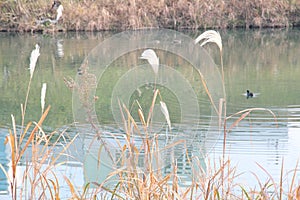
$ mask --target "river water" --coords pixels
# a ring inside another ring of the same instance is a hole
[[[166,103],[169,109],[172,126],[170,131],[158,103],[154,108],[154,118],[151,132],[161,135],[161,146],[187,139],[187,147],[180,145],[170,151],[163,152],[163,164],[159,165],[167,170],[173,158],[178,160],[178,172],[182,175],[182,184],[187,186],[191,179],[191,170],[187,162],[185,147],[189,149],[191,157],[197,157],[205,163],[216,161],[223,156],[224,133],[219,131],[219,121],[212,102],[218,107],[219,99],[224,97],[221,73],[220,55],[216,45],[209,45],[203,48],[186,45],[201,33],[190,32],[178,33],[165,31],[151,34],[143,32],[134,32],[117,34],[108,32],[98,33],[61,33],[54,35],[0,34],[0,75],[1,79],[0,108],[0,161],[6,170],[10,170],[10,160],[9,147],[4,145],[5,138],[11,128],[11,114],[15,116],[18,125],[22,124],[20,104],[24,103],[29,79],[29,57],[37,42],[40,46],[40,55],[31,85],[26,114],[26,121],[37,121],[41,115],[40,94],[42,83],[47,83],[46,105],[51,105],[51,110],[43,125],[46,132],[66,130],[71,139],[78,134],[78,138],[70,148],[73,159],[62,157],[63,164],[58,166],[56,171],[65,175],[80,187],[91,181],[101,182],[112,170],[113,162],[108,154],[101,154],[102,169],[97,168],[98,148],[101,142],[94,142],[95,130],[87,123],[96,121],[98,126],[97,130],[110,146],[113,157],[119,155],[118,147],[113,140],[117,138],[120,143],[124,142],[124,128],[119,111],[118,100],[123,100],[133,113],[133,117],[138,121],[137,110],[141,106],[146,117],[153,95],[153,91],[158,88],[160,93],[158,98]],[[227,120],[226,148],[225,155],[237,169],[237,174],[243,173],[235,180],[241,184],[254,188],[258,183],[254,175],[260,177],[260,181],[265,182],[271,177],[278,183],[283,161],[286,174],[285,179],[291,179],[291,170],[295,168],[300,155],[300,37],[300,30],[268,30],[238,30],[221,32],[223,43],[223,55],[227,116],[233,116]],[[150,48],[155,50],[161,64],[158,74],[154,73],[148,62],[140,58],[144,50]],[[8,199],[9,187],[6,176],[1,172],[0,192]],[[86,90],[78,90],[73,94],[71,89],[66,86],[64,79],[72,80]],[[255,109],[244,119],[235,124],[241,115],[233,115],[246,109]],[[204,77],[212,97],[211,102],[199,76],[199,70]],[[62,198],[68,198],[68,186],[62,185]],[[20,166],[20,172],[24,171],[27,162],[25,157]],[[253,98],[247,98],[246,89],[255,94]],[[87,111],[92,108],[92,119],[88,120]],[[85,100],[93,101],[93,105],[84,104]],[[56,152],[60,152],[63,147],[58,145]],[[136,137],[137,143],[144,138]],[[296,179],[298,184],[299,178],[297,174]]]

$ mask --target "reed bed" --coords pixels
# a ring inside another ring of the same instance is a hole
[[[16,122],[14,115],[11,115],[12,123],[12,129],[10,129],[4,144],[10,146],[10,157],[11,159],[7,171],[6,167],[0,164],[0,167],[6,175],[10,188],[11,200],[26,198],[24,199],[48,199],[49,196],[52,199],[59,199],[59,182],[55,173],[55,168],[67,162],[68,158],[67,149],[73,142],[77,136],[70,137],[65,130],[59,133],[55,131],[50,133],[44,133],[42,126],[51,108],[50,104],[45,110],[46,92],[47,84],[43,82],[41,92],[41,118],[36,122],[26,122],[26,115],[28,99],[30,98],[31,83],[34,76],[35,69],[40,53],[39,51],[40,47],[36,44],[35,48],[32,52],[30,58],[29,72],[30,72],[28,87],[24,103],[25,104],[21,104],[21,122]],[[60,152],[56,152],[58,146],[62,147]],[[20,128],[16,124],[21,124]],[[24,170],[22,172],[22,165]]]
[[[231,164],[230,156],[225,156],[226,146],[226,137],[235,126],[253,112],[268,112],[276,119],[275,114],[270,110],[262,108],[254,108],[243,110],[227,117],[226,110],[226,96],[220,100],[220,105],[213,105],[220,119],[224,119],[219,124],[224,136],[223,155],[219,160],[206,159],[206,166],[202,165],[200,160],[186,153],[187,160],[192,170],[192,176],[190,185],[181,186],[177,162],[173,158],[170,172],[164,172],[163,168],[154,168],[153,163],[159,166],[160,159],[157,135],[150,135],[152,116],[155,104],[159,102],[169,128],[171,127],[167,106],[160,95],[160,91],[156,89],[149,107],[148,115],[144,117],[144,110],[138,105],[138,119],[134,119],[129,109],[119,101],[120,111],[123,119],[125,144],[121,145],[120,141],[116,140],[121,152],[120,157],[116,162],[118,169],[110,173],[103,182],[88,182],[80,189],[68,178],[64,176],[63,180],[58,179],[56,168],[66,163],[68,156],[67,150],[76,138],[76,136],[69,138],[65,131],[61,132],[45,133],[42,127],[45,119],[50,111],[50,106],[44,107],[47,102],[46,93],[47,85],[43,84],[41,91],[41,107],[42,113],[40,119],[36,122],[26,122],[26,105],[29,97],[31,80],[34,76],[34,71],[39,55],[39,45],[31,53],[30,64],[30,73],[27,93],[25,103],[21,105],[22,115],[21,129],[17,129],[16,122],[12,114],[12,127],[7,137],[6,143],[10,148],[11,159],[10,170],[6,170],[4,166],[0,165],[9,180],[11,199],[61,199],[60,188],[62,184],[69,187],[70,199],[195,199],[215,200],[224,199],[300,199],[300,187],[297,183],[298,162],[296,162],[294,170],[284,173],[284,160],[282,160],[281,172],[279,181],[274,180],[267,170],[257,163],[257,167],[264,171],[268,177],[268,181],[263,181],[256,174],[252,175],[257,179],[258,187],[250,188],[237,182],[238,177],[237,168]],[[222,61],[222,41],[218,32],[208,31],[196,39],[195,44],[202,41],[201,45],[216,44],[219,48]],[[73,80],[65,80],[72,89],[80,89],[83,94],[89,93],[89,87],[80,88]],[[142,135],[142,145],[138,147],[132,134]],[[137,166],[138,157],[143,154],[144,168]],[[18,168],[25,159],[26,165],[24,173],[20,174]],[[206,94],[210,98],[210,91],[205,85],[205,77],[201,77]],[[84,97],[82,100],[89,114],[89,105]],[[168,149],[176,146],[176,142],[162,148]],[[142,55],[148,59],[153,53],[148,52]],[[60,152],[55,152],[57,146],[64,146]],[[158,65],[158,58],[149,64]],[[292,174],[291,181],[285,178],[288,174]],[[233,118],[236,120],[230,124],[228,120]],[[92,124],[97,133],[100,131]],[[105,151],[109,151],[109,147],[104,147]],[[101,163],[100,156],[96,162]],[[96,135],[95,139],[99,139],[100,135]],[[223,63],[220,69],[223,73]],[[64,161],[58,161],[62,156]],[[114,183],[109,185],[106,183]]]
[[[83,1],[65,0],[61,1],[64,8],[62,17],[57,24],[38,24],[37,21],[46,18],[55,19],[56,14],[54,10],[51,10],[51,2],[44,0],[31,1],[19,0],[17,1],[1,1],[0,6],[1,15],[0,17],[1,31],[64,31],[68,30],[85,31],[116,30],[155,28],[187,29],[218,28],[229,28],[242,27],[246,28],[255,27],[280,27],[299,26],[299,1],[289,0],[269,0],[265,1],[255,0],[247,0],[243,1],[231,0],[216,1],[214,0],[181,0],[177,1],[167,0],[154,1],[130,0],[119,1],[111,0],[103,0],[97,1],[87,0]]]

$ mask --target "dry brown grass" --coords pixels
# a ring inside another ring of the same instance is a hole
[[[0,20],[2,25],[1,30],[35,31],[40,30],[54,31],[63,30],[89,31],[139,29],[148,28],[194,29],[205,28],[252,27],[284,27],[299,24],[299,18],[297,14],[299,11],[298,5],[296,1],[276,0],[260,1],[262,0],[246,0],[242,1],[236,0],[224,0],[220,1],[212,0],[181,0],[177,1],[171,0],[148,1],[138,0],[126,0],[122,1],[106,0],[97,1],[87,0],[83,1],[61,0],[64,7],[63,16],[58,25],[37,25],[36,20],[43,18],[55,18],[55,12],[50,12],[51,4],[45,0],[30,1],[20,0],[18,1],[1,1],[0,6],[1,13]]]
[[[65,131],[59,133],[55,132],[47,133],[44,132],[42,126],[50,110],[50,105],[44,111],[42,107],[42,114],[40,118],[37,122],[30,122],[26,123],[26,113],[28,100],[31,96],[30,95],[31,82],[39,55],[39,46],[36,44],[36,49],[32,51],[30,59],[30,78],[24,104],[21,104],[21,113],[22,117],[21,122],[16,122],[14,115],[11,115],[12,121],[12,128],[6,137],[5,144],[1,144],[10,146],[10,158],[11,158],[8,171],[1,163],[0,167],[5,174],[10,186],[10,192],[12,200],[21,199],[25,197],[31,199],[47,199],[49,195],[51,199],[59,199],[59,184],[54,169],[58,166],[64,163],[67,159],[61,159],[64,161],[58,161],[58,159],[65,155],[66,151],[76,138],[76,136],[71,139],[66,139]],[[44,107],[45,103],[45,96],[46,90],[44,89],[41,95],[41,106]],[[57,152],[58,146],[63,146],[59,152]],[[21,128],[18,128],[17,124],[21,124]]]

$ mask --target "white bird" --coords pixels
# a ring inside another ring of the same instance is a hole
[[[53,23],[51,24],[56,24],[61,17],[62,17],[63,7],[64,6],[62,6],[60,1],[54,1],[53,6],[52,4],[51,10],[54,9],[56,9],[56,14],[57,12],[56,19],[51,19],[47,18],[47,19],[38,20],[36,21],[38,25],[39,24],[44,24],[48,22]]]
[[[63,9],[63,6],[60,4],[58,7],[56,13],[57,11],[56,22],[61,18]]]
[[[140,59],[146,59],[148,61],[152,68],[155,74],[159,73],[158,72],[159,66],[159,59],[156,54],[154,50],[150,49],[148,49],[144,51],[141,56]]]

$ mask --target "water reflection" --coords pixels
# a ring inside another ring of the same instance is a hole
[[[298,105],[292,105],[288,107],[288,110],[289,114],[287,127],[288,127],[289,144],[288,145],[288,152],[286,160],[288,166],[292,166],[296,167],[296,165],[295,161],[299,159],[300,159],[300,149],[299,145],[300,137],[300,106]]]
[[[76,147],[82,147],[80,151],[84,152],[81,158],[83,165],[85,184],[92,182],[105,183],[108,185],[115,184],[120,180],[116,177],[112,176],[107,180],[107,175],[112,174],[118,170],[123,170],[123,172],[127,172],[127,170],[132,170],[137,173],[144,174],[147,170],[150,163],[153,173],[163,173],[162,176],[173,172],[173,166],[175,161],[177,164],[178,177],[180,178],[180,184],[183,186],[191,183],[195,167],[200,167],[205,168],[204,159],[206,153],[202,146],[208,138],[197,137],[191,145],[187,145],[188,142],[182,140],[182,143],[177,143],[176,148],[167,147],[163,145],[158,148],[153,146],[152,145],[160,144],[160,140],[166,142],[165,138],[158,139],[159,141],[151,144],[152,157],[153,160],[149,159],[148,155],[142,150],[144,143],[138,136],[134,136],[133,142],[139,153],[135,152],[133,157],[136,161],[134,165],[129,159],[131,153],[128,150],[124,151],[125,145],[130,145],[126,139],[126,135],[122,130],[108,126],[104,126],[101,130],[102,131],[101,140],[93,134],[81,136],[77,142]],[[190,163],[194,159],[202,166],[192,165]],[[81,126],[85,131],[88,130],[89,126]],[[176,131],[174,127],[173,133],[176,135]]]
[[[299,80],[300,72],[300,64],[299,55],[300,51],[299,30],[279,31],[273,31],[269,30],[244,32],[240,31],[229,31],[221,33],[224,43],[224,57],[228,115],[247,108],[263,107],[272,110],[276,115],[276,120],[267,112],[254,112],[248,117],[239,123],[237,127],[233,128],[227,136],[227,153],[233,165],[237,165],[238,172],[245,173],[236,179],[249,187],[257,185],[257,181],[251,172],[262,178],[262,183],[270,177],[260,168],[258,164],[269,172],[275,180],[279,180],[282,161],[284,161],[284,170],[287,171],[296,167],[296,162],[299,157],[300,110],[299,102],[300,96]],[[11,35],[1,36],[0,53],[1,76],[0,111],[0,126],[4,127],[1,131],[0,143],[3,144],[4,138],[7,133],[7,124],[10,124],[10,114],[18,115],[20,111],[20,104],[25,97],[26,85],[29,77],[24,75],[28,73],[28,56],[35,43],[40,42],[43,53],[39,62],[31,93],[29,116],[28,120],[36,120],[40,112],[39,99],[40,83],[47,82],[48,88],[47,101],[51,104],[53,109],[46,124],[50,131],[56,128],[73,122],[71,103],[71,93],[63,82],[63,77],[75,77],[78,69],[81,65],[85,57],[97,43],[108,37],[107,33],[83,35],[77,33],[69,35],[58,35],[56,39],[38,35],[33,36],[25,35]],[[68,153],[77,159],[71,160],[62,159],[65,163],[57,168],[62,180],[64,174],[80,187],[91,181],[100,181],[105,180],[107,174],[118,167],[117,160],[120,156],[120,146],[113,146],[111,152],[113,159],[102,148],[100,152],[101,143],[94,142],[95,138],[87,133],[86,138],[78,138]],[[178,173],[182,175],[183,184],[187,184],[194,175],[191,166],[187,164],[187,156],[199,161],[204,167],[203,154],[210,156],[206,159],[219,159],[223,150],[223,141],[213,135],[198,135],[195,142],[188,147],[187,154],[185,147],[176,148],[178,168]],[[109,124],[112,116],[108,115],[99,119],[108,126],[101,128],[108,133],[114,133],[118,135],[121,147],[124,143],[123,130]],[[112,68],[101,81],[98,92],[104,95],[114,74],[123,73],[124,68]],[[9,170],[9,154],[6,146],[0,144],[0,163]],[[104,113],[111,113],[111,107],[107,106],[106,99],[99,95],[97,109]],[[142,99],[145,92],[152,90],[152,84],[137,87],[134,96]],[[211,128],[208,123],[199,123],[199,127],[191,130],[182,126],[174,130],[187,130],[197,132],[203,132]],[[2,194],[8,192],[8,185],[6,177],[0,172],[0,190]],[[181,67],[187,64],[177,59],[174,66],[191,79],[195,79],[188,70],[184,71]],[[203,117],[205,122],[216,119],[209,117],[210,110],[205,107],[209,103],[202,98],[200,109],[209,111]],[[248,89],[261,94],[255,98],[246,99],[242,94]],[[124,61],[125,65],[135,66],[139,61],[129,61],[122,58],[114,63],[119,66]],[[172,160],[166,160],[165,173],[170,172],[171,168],[169,164]],[[214,56],[215,51],[214,47],[208,47],[208,52]],[[167,54],[165,58],[166,63],[175,58]],[[129,56],[128,60],[139,56],[141,52]],[[19,169],[24,172],[26,160]],[[68,191],[68,185],[62,186],[62,191]],[[105,138],[112,145],[112,137]],[[140,158],[139,166],[143,166],[143,159]],[[219,56],[216,52],[215,59],[218,63]],[[217,141],[215,148],[208,150]],[[228,122],[230,126],[237,118]],[[189,123],[193,123],[195,119],[191,118]],[[165,154],[166,158],[171,157],[170,154]],[[66,199],[69,195],[62,193]],[[102,162],[98,162],[100,156]],[[57,152],[61,151],[57,147]]]
[[[63,40],[62,39],[58,39],[56,43],[57,49],[57,55],[60,59],[61,58],[64,56],[63,44]]]
[[[3,67],[3,73],[2,84],[2,88],[6,87],[7,85],[8,80],[10,76],[10,72],[6,63]]]
[[[80,134],[83,135],[83,142],[86,148],[88,164],[86,166],[94,167],[93,171],[97,171],[98,156],[102,156],[101,165],[105,172],[112,172],[121,168],[133,168],[142,172],[146,171],[149,167],[155,171],[163,169],[170,170],[176,160],[183,171],[187,170],[188,164],[184,154],[188,154],[197,149],[198,154],[206,155],[219,136],[218,123],[215,110],[209,101],[201,82],[201,75],[205,76],[206,87],[210,90],[213,102],[218,103],[219,99],[223,97],[220,74],[212,61],[203,49],[199,46],[195,46],[193,39],[174,31],[154,30],[155,31],[127,32],[116,35],[93,49],[81,67],[75,83],[76,87],[73,94],[73,108],[74,118],[79,125]],[[144,64],[140,57],[145,48],[151,48],[155,49],[160,61],[159,69],[154,73],[150,66]],[[153,98],[157,94],[157,101],[164,101],[168,105],[173,125],[170,131],[166,125],[165,120],[160,108]],[[117,127],[124,129],[120,132],[102,130],[103,117],[108,117],[110,112]],[[135,114],[138,109],[142,110],[147,125],[143,127],[139,124],[141,113]],[[98,136],[97,140],[86,137],[87,130]],[[100,102],[94,101],[96,94],[107,101]],[[149,83],[159,90],[147,89]],[[100,108],[101,103],[110,109],[106,110]],[[102,182],[106,174],[100,174],[99,178]],[[154,156],[149,159],[148,147]],[[142,95],[135,95],[138,87]],[[181,41],[180,45],[174,42],[174,38]],[[132,116],[128,116],[127,109],[133,112]],[[82,129],[81,124],[90,124]],[[90,181],[98,181],[95,176]],[[96,76],[99,81],[97,89]],[[181,67],[175,67],[181,62]],[[195,141],[199,146],[194,146]],[[132,163],[131,159],[137,161]],[[206,142],[210,137],[211,141]]]

